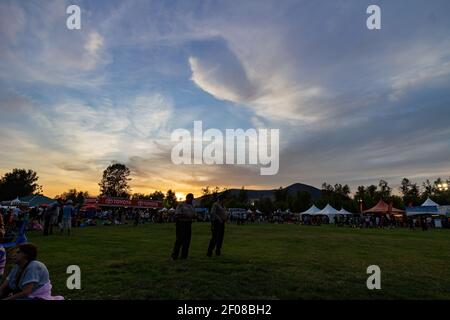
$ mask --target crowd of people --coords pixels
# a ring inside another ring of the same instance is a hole
[[[83,211],[81,204],[75,204],[70,200],[59,199],[50,205],[30,208],[21,206],[0,209],[0,213],[5,221],[6,233],[5,237],[9,238],[14,234],[13,230],[18,230],[23,222],[27,222],[26,230],[38,230],[45,236],[52,235],[56,228],[60,234],[66,234],[70,235],[72,228],[94,226],[101,224],[106,226],[132,224],[136,226],[141,224],[170,223],[176,223],[175,210],[165,211],[158,209],[114,208],[90,211]],[[264,214],[256,211],[240,209],[227,210],[227,218],[229,222],[238,225],[261,223],[313,225],[332,224],[340,227],[345,226],[356,228],[390,228],[407,227],[411,229],[417,229],[428,230],[436,227],[435,220],[429,216],[419,216],[395,218],[389,215],[362,215],[358,214],[348,215],[337,215],[331,219],[325,215],[300,216],[290,212],[275,211],[269,214]],[[195,221],[206,222],[211,222],[211,213],[204,213],[200,214],[196,213]],[[441,228],[450,227],[448,219],[439,219]]]
[[[34,230],[41,231],[46,236],[53,233],[54,226],[58,226],[61,234],[65,231],[70,235],[70,230],[75,222],[74,219],[78,218],[76,209],[73,205],[72,200],[62,201],[63,200],[58,200],[48,206],[32,207],[32,208],[22,205],[0,209],[0,212],[5,222],[7,236],[14,233],[23,223],[27,223],[26,230]]]
[[[334,217],[333,224],[339,227],[347,226],[354,228],[385,228],[389,229],[398,228],[409,228],[413,230],[420,229],[425,231],[436,227],[436,220],[428,215],[423,216],[399,217],[395,217],[388,215],[341,215]],[[317,216],[305,216],[301,223],[305,225],[314,225],[329,224],[330,220],[328,216],[322,215]],[[446,228],[450,227],[447,219],[439,219],[441,228]]]

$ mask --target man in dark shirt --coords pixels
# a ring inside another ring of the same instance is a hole
[[[171,255],[173,260],[178,259],[180,249],[181,247],[181,259],[185,259],[188,257],[188,253],[191,239],[191,229],[192,221],[195,216],[195,212],[194,208],[192,204],[194,197],[192,193],[189,193],[186,197],[186,201],[178,205],[175,213],[176,223],[176,239],[172,255]]]

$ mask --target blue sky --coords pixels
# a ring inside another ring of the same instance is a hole
[[[320,186],[322,182],[347,183],[353,187],[384,179],[397,186],[403,176],[419,183],[427,178],[450,176],[450,134],[450,1],[287,1],[70,1],[12,1],[0,0],[0,175],[17,166],[37,170],[46,194],[54,195],[73,187],[96,193],[102,170],[112,161],[124,161],[133,171],[133,191],[146,192],[156,189],[174,188],[181,193],[199,193],[201,186],[216,185],[229,187],[266,188],[300,182]],[[258,171],[248,166],[176,166],[170,160],[170,133],[177,128],[192,129],[194,120],[202,120],[205,128],[280,128],[280,172],[273,176],[259,176]],[[379,4],[382,14],[382,30],[371,31],[366,28],[366,8],[371,4]],[[75,3],[81,7],[82,30],[67,30],[65,7]]]

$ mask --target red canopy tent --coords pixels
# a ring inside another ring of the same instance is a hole
[[[363,211],[363,213],[376,214],[405,214],[405,211],[393,207],[392,204],[388,204],[381,199],[375,206],[367,210]]]
[[[100,209],[97,205],[93,204],[87,204],[89,205],[85,205],[81,207],[81,210],[90,210],[94,209],[95,210]]]

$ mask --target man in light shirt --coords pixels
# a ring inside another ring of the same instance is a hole
[[[223,195],[219,195],[217,201],[213,205],[211,209],[211,232],[212,236],[208,247],[207,256],[211,258],[214,248],[216,256],[221,256],[221,250],[223,241],[225,224],[227,220],[227,213],[223,205],[224,197]]]
[[[60,231],[62,235],[65,229],[67,229],[68,235],[70,235],[71,225],[71,220],[75,212],[75,209],[74,209],[72,200],[68,200],[64,206],[63,208],[63,212],[61,228]]]

